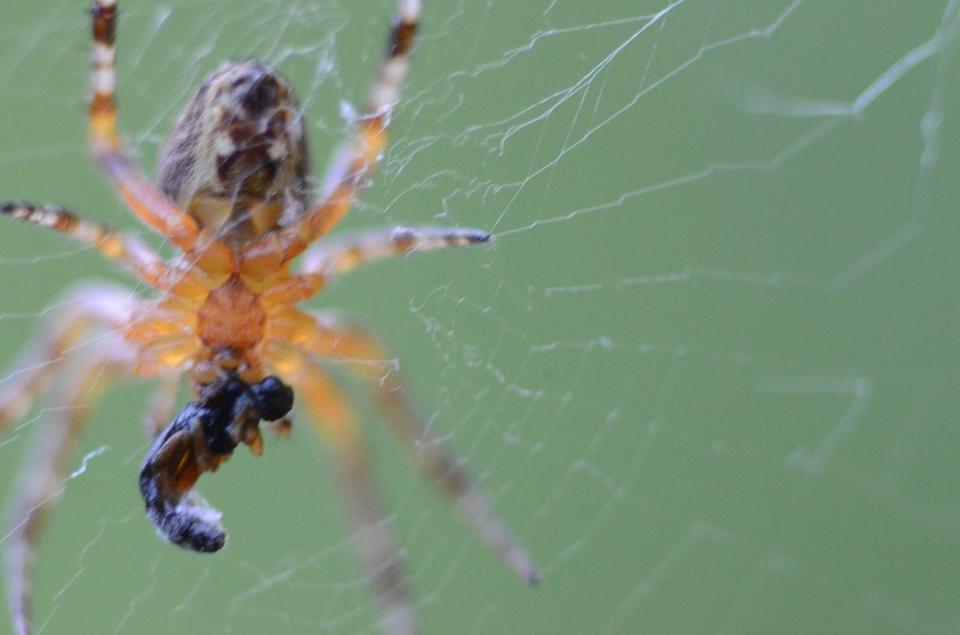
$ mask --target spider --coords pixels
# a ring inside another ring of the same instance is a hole
[[[145,420],[154,441],[139,477],[148,515],[162,538],[196,552],[216,552],[226,541],[217,513],[192,489],[203,473],[216,470],[241,443],[258,456],[263,453],[260,419],[284,431],[295,391],[319,436],[331,449],[355,542],[379,603],[385,633],[409,633],[414,631],[413,598],[391,532],[383,522],[372,478],[369,452],[351,406],[333,380],[329,366],[337,361],[369,388],[387,423],[426,477],[452,502],[463,519],[520,577],[534,586],[539,579],[534,563],[453,454],[427,432],[396,373],[382,371],[387,353],[365,326],[336,312],[303,310],[296,305],[317,295],[332,279],[366,263],[396,255],[488,242],[490,235],[477,229],[420,227],[371,231],[322,240],[349,211],[384,151],[394,106],[398,102],[420,13],[419,0],[399,0],[385,52],[362,117],[334,157],[315,203],[303,114],[291,86],[274,69],[254,61],[226,63],[208,77],[186,104],[161,152],[156,187],[144,176],[125,148],[117,128],[115,69],[116,0],[94,0],[91,11],[93,44],[92,95],[89,105],[89,140],[92,157],[115,192],[141,222],[162,235],[183,254],[167,263],[139,240],[59,206],[10,203],[0,206],[2,214],[55,230],[96,248],[157,292],[152,300],[140,300],[122,286],[78,284],[28,348],[0,396],[0,430],[24,415],[58,372],[66,377],[64,403],[55,425],[45,426],[37,454],[27,463],[13,510],[13,525],[5,544],[7,595],[16,634],[31,633],[31,574],[44,522],[58,494],[64,470],[97,396],[118,379],[129,377],[159,380]],[[170,423],[178,382],[187,374],[196,395]],[[97,335],[97,346],[77,346]]]

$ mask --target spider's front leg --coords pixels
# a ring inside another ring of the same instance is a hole
[[[129,364],[133,352],[117,335],[138,307],[130,292],[122,288],[103,285],[86,285],[75,289],[66,299],[59,313],[53,315],[36,340],[23,355],[16,370],[9,375],[0,397],[0,430],[27,413],[36,397],[47,385],[52,377],[75,352],[80,362],[74,375],[78,380],[66,396],[64,408],[57,411],[57,421],[48,421],[36,453],[24,467],[10,522],[12,527],[5,545],[7,596],[17,635],[27,635],[30,631],[31,574],[35,551],[47,514],[61,491],[64,466],[97,397],[120,367]],[[85,341],[95,333],[102,333],[102,338]]]
[[[383,364],[391,358],[369,330],[334,313],[314,313],[320,350],[332,344],[330,352],[338,359],[353,362],[351,369],[366,381],[392,430],[411,453],[422,473],[434,483],[455,505],[462,518],[500,557],[509,566],[525,581],[533,586],[539,585],[539,573],[532,559],[491,505],[485,494],[475,485],[462,460],[450,451],[439,439],[433,438],[415,407],[407,397],[407,391],[398,373]]]
[[[438,440],[428,433],[425,424],[406,396],[406,390],[396,373],[384,368],[384,363],[389,359],[375,337],[367,330],[333,313],[311,314],[293,311],[275,324],[274,335],[278,344],[299,347],[320,359],[331,359],[350,363],[347,367],[368,385],[395,435],[407,447],[421,471],[456,507],[462,518],[474,532],[496,552],[502,560],[526,582],[535,586],[539,583],[539,575],[533,561],[482,492],[475,484],[461,461]]]
[[[342,499],[353,527],[353,539],[371,580],[370,584],[381,606],[384,632],[390,635],[411,635],[414,631],[414,614],[412,594],[400,553],[394,541],[389,522],[384,518],[377,493],[368,449],[354,411],[322,367],[301,350],[276,342],[271,345],[273,363],[284,376],[290,379],[305,402],[310,415],[309,419],[331,453],[342,490]]]
[[[63,405],[53,420],[46,422],[39,443],[22,470],[9,520],[11,527],[5,547],[7,592],[9,606],[17,635],[27,635],[31,632],[32,592],[31,578],[37,547],[48,515],[65,487],[63,477],[66,465],[71,456],[93,408],[102,393],[122,369],[106,355],[92,355],[76,369],[80,380],[68,393]]]

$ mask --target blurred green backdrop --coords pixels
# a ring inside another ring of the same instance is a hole
[[[314,303],[364,314],[392,345],[434,429],[458,447],[543,568],[543,588],[528,590],[484,550],[419,479],[367,409],[388,511],[413,576],[424,633],[954,633],[960,631],[960,482],[958,466],[958,203],[960,191],[958,2],[762,0],[458,2],[426,3],[412,76],[385,166],[346,228],[418,223],[477,226],[498,234],[492,248],[425,255],[357,271]],[[36,622],[42,633],[376,633],[377,616],[350,544],[324,454],[303,424],[288,441],[270,440],[262,461],[241,453],[200,488],[224,512],[232,543],[217,557],[196,557],[159,542],[143,515],[135,476],[147,446],[139,423],[149,387],[132,384],[109,394],[82,446],[41,552],[35,590]],[[134,150],[152,174],[158,147],[185,97],[225,58],[259,57],[277,65],[298,86],[309,114],[317,170],[346,128],[342,103],[361,103],[381,49],[391,1],[122,1],[120,77],[121,121]],[[84,1],[6,4],[0,24],[0,198],[68,204],[120,227],[138,227],[86,161],[84,117],[89,41]],[[67,286],[86,278],[125,279],[90,252],[40,230],[5,221],[0,228],[0,358],[8,363]],[[0,443],[0,486],[7,493],[45,411],[39,408]]]

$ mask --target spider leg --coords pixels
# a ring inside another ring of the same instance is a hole
[[[275,334],[319,357],[351,362],[350,367],[372,390],[386,421],[399,439],[411,452],[420,469],[456,507],[463,520],[485,542],[525,581],[535,586],[539,583],[539,575],[533,561],[473,481],[460,460],[426,430],[426,426],[406,396],[406,391],[396,373],[383,369],[389,358],[372,334],[364,328],[352,324],[338,315],[327,312],[307,315],[301,312],[300,317],[312,318],[309,323],[302,319],[291,323],[292,329],[288,334],[279,329]]]
[[[417,228],[396,227],[390,230],[358,233],[317,246],[306,255],[301,274],[291,276],[267,289],[259,296],[263,306],[286,305],[298,303],[315,296],[333,276],[344,273],[364,264],[396,255],[402,255],[454,246],[461,246],[490,241],[490,234],[474,229],[421,227]]]
[[[63,410],[58,411],[56,420],[47,422],[34,453],[22,469],[16,498],[9,521],[12,526],[7,536],[6,551],[6,571],[8,601],[17,635],[28,635],[31,631],[31,580],[36,550],[48,515],[64,488],[64,470],[85,424],[101,394],[120,369],[112,356],[124,346],[119,341],[109,355],[95,354],[77,368],[78,383],[68,393]]]
[[[41,393],[74,347],[81,346],[94,327],[101,326],[113,330],[122,328],[136,309],[138,303],[130,291],[118,286],[99,284],[90,284],[77,287],[67,295],[61,307],[42,327],[36,340],[30,345],[15,365],[16,370],[0,383],[0,433],[12,422],[24,416],[30,408],[37,395]],[[104,343],[98,342],[98,348],[103,347]]]
[[[346,142],[334,155],[317,205],[288,227],[278,236],[271,236],[247,252],[247,258],[252,259],[280,251],[285,262],[302,253],[317,237],[329,233],[350,209],[381,157],[386,144],[394,107],[400,96],[400,90],[407,73],[409,53],[412,48],[420,13],[420,0],[398,0],[397,9],[392,24],[383,60],[374,81],[362,116]]]
[[[120,233],[99,222],[87,219],[63,207],[52,205],[35,205],[27,203],[0,203],[0,214],[5,214],[15,219],[49,228],[96,248],[105,256],[120,263],[148,284],[156,288],[166,288],[170,285],[171,271],[156,253],[132,235]]]
[[[116,0],[94,0],[91,8],[93,40],[92,97],[89,109],[90,147],[93,156],[119,195],[143,223],[170,238],[171,242],[189,252],[196,246],[199,231],[197,222],[165,198],[142,173],[124,147],[117,129],[117,107],[114,95],[116,83],[115,61],[116,51],[115,43],[117,10]]]
[[[376,492],[368,451],[352,409],[321,366],[306,354],[292,347],[273,344],[272,349],[278,370],[295,386],[299,398],[303,399],[310,414],[310,419],[332,454],[343,493],[343,500],[354,529],[353,538],[371,579],[371,585],[381,605],[384,631],[389,635],[405,635],[414,633],[412,597],[401,557],[394,542],[389,525],[384,519]]]
[[[362,265],[394,256],[408,255],[413,253],[488,242],[491,238],[489,233],[469,228],[417,227],[396,227],[391,229],[369,231],[343,236],[314,246],[305,254],[302,266],[303,273],[323,272],[328,275],[342,274]]]
[[[381,65],[375,78],[359,123],[351,138],[335,154],[321,194],[321,202],[307,217],[316,235],[323,235],[329,232],[347,212],[381,156],[387,141],[395,104],[399,100],[401,88],[408,69],[408,57],[413,45],[421,8],[419,0],[399,0]]]

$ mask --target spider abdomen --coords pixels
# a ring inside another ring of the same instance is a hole
[[[303,213],[309,198],[309,157],[301,110],[292,88],[274,69],[257,62],[226,63],[207,79],[189,101],[178,119],[162,151],[158,179],[161,190],[204,227],[217,232],[232,244],[242,244],[279,227],[283,222]]]

